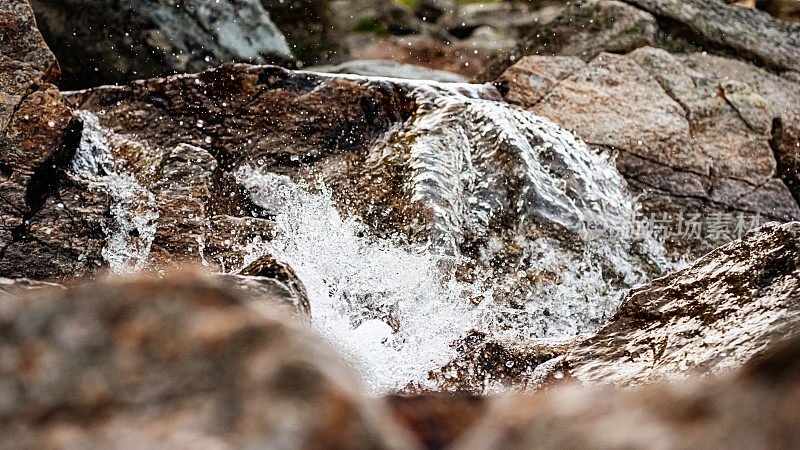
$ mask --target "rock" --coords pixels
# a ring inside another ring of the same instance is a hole
[[[542,56],[529,56],[524,58],[504,72],[496,81],[503,86],[504,96],[507,101],[526,108],[533,108],[548,93],[556,87],[560,82],[586,66],[579,58],[567,56],[548,57]]]
[[[797,401],[800,395],[800,340],[796,339],[787,344],[770,346],[772,351],[766,358],[754,361],[734,375],[626,390],[588,389],[575,386],[565,386],[536,396],[499,399],[491,404],[485,417],[460,440],[454,444],[454,448],[477,449],[523,448],[687,448],[778,447],[793,448],[800,444],[798,429]]]
[[[643,215],[659,221],[674,238],[666,240],[675,249],[687,249],[698,255],[741,235],[752,215],[785,221],[800,218],[800,209],[788,186],[796,186],[796,175],[782,167],[791,167],[791,162],[776,162],[776,153],[783,160],[790,161],[791,151],[776,152],[772,146],[788,149],[795,145],[791,133],[784,133],[785,139],[774,139],[772,121],[795,124],[799,116],[793,103],[799,86],[745,63],[701,54],[674,55],[660,49],[642,47],[625,56],[602,53],[587,65],[573,57],[527,56],[497,79],[506,99],[551,119],[573,131],[589,143],[618,153],[616,166],[626,178],[632,190],[642,195]],[[688,234],[684,226],[689,214],[702,219],[702,232]],[[722,233],[710,233],[710,229],[723,218]]]
[[[703,47],[727,49],[732,53],[761,63],[777,70],[800,70],[800,24],[774,20],[767,14],[754,9],[732,6],[713,0],[630,0],[629,3],[658,17],[660,25],[669,32],[685,34],[687,29],[694,35],[691,39]]]
[[[453,346],[457,349],[458,357],[437,371],[431,371],[429,378],[438,380],[443,390],[449,391],[470,392],[478,394],[497,393],[514,388],[521,390],[526,387],[536,368],[544,363],[568,352],[575,343],[570,341],[561,342],[555,341],[547,341],[525,344],[524,346],[491,338],[485,333],[474,330]]]
[[[270,18],[285,37],[293,55],[305,66],[316,64],[336,64],[346,60],[348,56],[345,41],[346,30],[335,20],[333,8],[328,0],[259,0],[269,14]]]
[[[425,35],[410,35],[406,36],[370,37],[356,36],[350,47],[353,58],[359,60],[369,59],[390,60],[403,64],[411,64],[425,67],[430,69],[456,73],[469,79],[473,79],[485,70],[485,65],[492,54],[478,47],[478,43],[470,40],[454,40],[449,44]]]
[[[264,307],[256,314],[241,295],[215,280],[184,273],[161,279],[143,278],[101,282],[63,291],[38,291],[4,301],[0,321],[0,349],[9,359],[0,367],[5,395],[0,403],[2,447],[187,446],[218,447],[278,445],[282,447],[347,446],[378,448],[411,448],[415,445],[390,424],[379,401],[361,397],[357,380],[323,343],[306,331]],[[282,302],[266,296],[263,302]]]
[[[653,16],[625,2],[613,0],[591,0],[572,4],[567,7],[562,14],[540,29],[531,31],[528,37],[529,42],[523,42],[523,54],[557,55],[562,56],[575,56],[587,61],[592,59],[602,52],[624,53],[643,46],[653,46],[658,40],[658,24]]]
[[[413,10],[415,15],[422,20],[429,22],[434,23],[440,20],[446,20],[455,15],[458,10],[458,4],[453,0],[419,0],[414,3]]]
[[[531,4],[519,2],[499,2],[495,3],[468,3],[460,6],[457,13],[450,20],[450,30],[455,36],[463,38],[468,36],[476,29],[482,26],[489,26],[502,32],[512,38],[519,38],[528,34],[535,28],[539,21]]]
[[[239,271],[239,274],[247,277],[256,277],[268,279],[290,293],[298,310],[306,315],[310,315],[310,308],[308,294],[302,282],[295,272],[292,267],[285,263],[277,261],[272,255],[263,255],[258,258]]]
[[[759,0],[755,2],[755,7],[761,10],[765,11],[771,15],[780,19],[789,21],[800,22],[800,3],[790,0]]]
[[[79,0],[62,1],[34,0],[30,3],[36,12],[41,30],[62,65],[64,76],[60,86],[71,89],[125,82],[135,79],[197,71],[229,61],[242,61],[258,63],[290,61],[292,56],[284,38],[274,25],[258,0],[222,0],[209,7],[201,0],[182,1],[170,0],[126,2],[124,6],[115,6],[113,2],[98,3]]]
[[[782,224],[770,223],[748,234],[742,239],[719,248],[698,260],[690,267],[636,289],[624,300],[613,319],[593,336],[580,344],[567,355],[562,366],[568,377],[587,383],[602,383],[620,386],[686,378],[693,374],[714,374],[738,367],[756,358],[780,338],[800,335],[800,281],[800,222]]]
[[[377,77],[387,77],[407,79],[428,80],[444,82],[456,82],[465,83],[469,81],[468,79],[455,73],[439,70],[435,70],[409,64],[403,64],[387,60],[379,60],[353,60],[334,66],[317,66],[309,67],[308,70],[318,72],[346,74],[352,74]]]
[[[55,57],[43,40],[37,27],[34,15],[27,1],[13,0],[0,5],[0,21],[3,25],[0,29],[0,53],[13,61],[17,61],[28,65],[42,74],[35,74],[41,77],[41,82],[50,83],[57,82],[60,75],[60,69]],[[6,89],[5,81],[2,88]]]
[[[0,150],[0,215],[3,225],[0,235],[0,275],[13,278],[20,277],[61,281],[93,274],[104,265],[101,253],[105,238],[102,228],[108,212],[108,197],[102,192],[90,189],[86,184],[67,175],[63,170],[75,153],[80,137],[82,124],[63,100],[54,84],[59,75],[58,65],[35,27],[33,13],[25,0],[13,0],[0,5]]]
[[[441,449],[446,448],[466,432],[483,416],[487,402],[484,397],[460,393],[459,394],[427,392],[422,394],[412,395],[392,395],[386,396],[386,400],[391,410],[395,421],[405,429],[410,431],[427,449]]]
[[[24,278],[11,279],[7,278],[0,278],[0,293],[3,297],[23,295],[31,291],[38,291],[42,289],[53,289],[64,288],[57,284],[37,281]]]

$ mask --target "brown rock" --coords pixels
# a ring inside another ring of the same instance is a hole
[[[574,344],[573,342],[541,342],[522,345],[515,343],[499,341],[488,336],[484,333],[474,330],[454,345],[457,350],[458,357],[437,371],[433,371],[428,375],[431,379],[436,380],[443,390],[467,392],[482,394],[497,392],[510,388],[522,389],[528,384],[536,368],[544,363],[568,352]]]
[[[454,442],[474,425],[483,416],[486,405],[486,398],[462,393],[455,394],[445,393],[426,392],[421,394],[411,395],[388,395],[386,399],[395,421],[401,426],[411,432],[427,449],[443,449]]]
[[[64,280],[92,274],[103,265],[100,253],[104,243],[102,225],[108,210],[108,199],[105,193],[90,189],[84,182],[68,177],[63,170],[74,154],[79,142],[82,125],[62,99],[56,87],[47,83],[57,80],[59,68],[36,28],[32,12],[26,0],[13,0],[0,4],[0,150],[0,216],[4,225],[0,231],[0,274],[9,277],[30,277],[39,279]]]
[[[566,356],[563,367],[569,376],[585,383],[600,383],[624,386],[649,382],[680,379],[699,373],[717,373],[740,366],[759,355],[779,337],[797,335],[800,312],[800,222],[782,224],[770,223],[741,239],[721,247],[698,260],[690,267],[636,289],[624,300],[614,318],[593,336],[580,344]]]
[[[800,340],[796,339],[782,346],[771,346],[772,352],[734,375],[626,390],[588,389],[576,386],[564,386],[549,392],[528,397],[508,398],[495,401],[484,419],[453,447],[466,449],[595,448],[607,449],[616,448],[648,449],[657,448],[793,448],[800,445],[800,416],[797,409],[800,396]]]
[[[295,447],[413,448],[387,421],[378,402],[361,396],[356,379],[312,334],[261,308],[258,314],[236,293],[217,281],[185,273],[161,279],[133,279],[102,282],[64,291],[39,291],[3,302],[0,331],[0,347],[6,358],[0,368],[4,395],[0,404],[2,447],[33,447],[180,446],[221,447],[273,445]],[[281,301],[266,296],[263,302]]]

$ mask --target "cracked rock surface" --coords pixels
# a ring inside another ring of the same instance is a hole
[[[759,216],[765,219],[786,221],[800,218],[797,196],[796,156],[798,149],[800,122],[800,85],[745,62],[703,53],[675,54],[651,47],[642,47],[626,55],[602,53],[587,63],[576,57],[562,56],[527,56],[498,77],[506,100],[545,116],[578,134],[588,143],[618,154],[617,165],[633,192],[642,195],[643,214],[743,217]],[[698,255],[732,239],[728,233],[705,242],[687,235],[688,244]],[[679,247],[687,244],[675,241],[672,245]]]

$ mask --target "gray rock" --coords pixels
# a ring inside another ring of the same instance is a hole
[[[775,69],[800,71],[800,24],[776,20],[765,13],[754,9],[728,5],[715,0],[626,0],[631,4],[659,18],[659,23],[667,32],[684,33],[688,29],[693,33],[696,43],[705,47],[722,50],[729,49],[736,54],[764,64]]]
[[[224,0],[210,4],[201,0],[180,1],[170,0],[124,2],[119,8],[111,1],[98,2],[83,0],[56,1],[48,0],[33,0],[32,5],[37,15],[40,28],[62,65],[64,73],[62,87],[77,88],[125,82],[135,79],[197,71],[228,61],[244,61],[257,63],[289,61],[292,56],[285,39],[270,20],[259,0]]]

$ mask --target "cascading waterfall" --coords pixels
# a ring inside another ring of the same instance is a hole
[[[150,249],[155,233],[158,216],[153,194],[131,175],[119,167],[109,148],[109,138],[112,134],[100,126],[97,116],[86,111],[78,111],[74,113],[84,121],[83,138],[69,170],[76,176],[106,190],[112,198],[111,212],[115,222],[103,224],[107,242],[102,254],[114,273],[133,273],[147,267]]]
[[[360,221],[364,211],[348,210],[320,180],[293,180],[252,165],[241,165],[234,174],[238,183],[250,192],[251,200],[278,223],[277,237],[267,242],[257,238],[245,245],[249,252],[244,265],[267,253],[292,266],[308,291],[314,327],[356,365],[371,390],[377,393],[408,388],[438,389],[442,386],[428,375],[457,358],[455,343],[475,329],[512,346],[538,339],[562,339],[593,331],[612,314],[629,288],[646,280],[650,274],[673,269],[661,245],[635,226],[636,207],[611,159],[588,148],[584,143],[548,120],[499,101],[492,87],[419,83],[409,89],[417,99],[418,111],[410,120],[389,132],[368,151],[406,177],[390,194],[427,213],[397,229],[403,240],[379,236]],[[101,128],[93,114],[79,112],[85,123],[84,138],[71,168],[76,175],[106,188],[112,194],[114,223],[107,225],[108,243],[104,255],[116,273],[145,268],[158,217],[153,198],[144,183],[116,164],[108,145],[113,133]],[[596,233],[589,225],[598,223],[614,234]],[[491,384],[474,388],[485,391],[501,388]]]
[[[294,184],[290,179],[246,165],[236,173],[238,182],[251,192],[252,201],[276,217],[280,232],[275,240],[252,246],[252,258],[267,252],[293,266],[308,290],[316,329],[350,356],[375,392],[399,390],[407,386],[432,389],[440,387],[427,376],[456,357],[453,343],[475,329],[512,343],[544,338],[562,338],[593,331],[614,312],[629,287],[647,279],[645,265],[667,270],[670,265],[659,244],[635,228],[636,207],[612,161],[547,120],[502,103],[449,93],[377,146],[379,154],[392,154],[385,164],[400,164],[409,169],[408,198],[433,212],[429,222],[414,225],[414,232],[428,237],[425,245],[415,246],[377,238],[351,214],[341,215],[330,191],[320,182]],[[454,268],[470,259],[458,251],[464,235],[483,236],[482,256],[468,282],[453,275]],[[572,248],[556,236],[540,235],[527,231],[547,221],[581,238],[581,248]],[[497,270],[487,263],[503,252],[508,240],[522,251],[515,267]],[[503,235],[493,235],[492,224],[502,214],[516,218],[512,229]],[[615,230],[614,240],[593,234],[585,225],[595,221]],[[613,278],[603,273],[603,265],[613,268]]]

